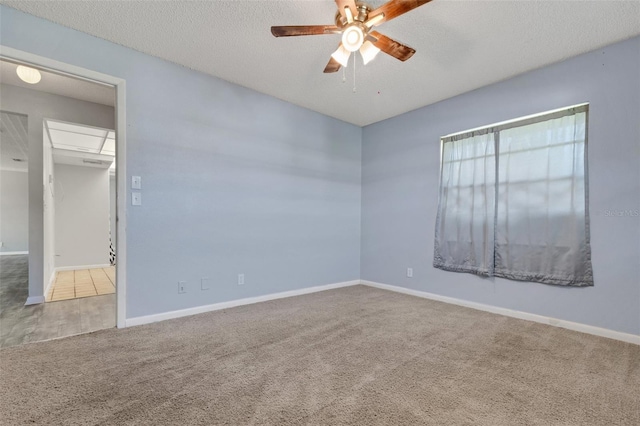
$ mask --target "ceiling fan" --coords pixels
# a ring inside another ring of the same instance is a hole
[[[271,32],[276,37],[330,34],[342,34],[342,39],[338,48],[332,55],[324,70],[325,73],[337,72],[341,66],[346,67],[351,53],[359,50],[365,64],[372,60],[378,52],[382,51],[402,61],[406,61],[415,53],[414,49],[398,42],[372,29],[376,26],[388,21],[431,1],[432,0],[392,0],[375,9],[363,2],[354,0],[334,0],[339,8],[335,18],[335,25],[279,26],[271,26]]]

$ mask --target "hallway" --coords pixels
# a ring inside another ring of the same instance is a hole
[[[115,327],[115,294],[112,294],[26,306],[24,304],[28,296],[28,255],[13,255],[9,256],[0,256],[0,348],[95,331],[102,329]]]

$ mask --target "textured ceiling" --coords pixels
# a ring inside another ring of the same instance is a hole
[[[52,73],[40,70],[42,77],[40,82],[34,85],[22,81],[17,75],[16,71],[17,65],[6,61],[0,61],[0,83],[21,87],[34,90],[101,104],[110,106],[114,106],[115,102],[115,88],[78,79]]]
[[[353,65],[347,69],[347,83],[342,83],[342,73],[323,74],[323,69],[339,42],[339,35],[275,38],[270,33],[270,25],[333,24],[336,9],[334,1],[142,1],[130,2],[108,1],[0,1],[10,6],[61,24],[224,79],[360,126],[379,121],[428,104],[640,34],[640,1],[544,1],[540,0],[500,1],[472,1],[436,0],[375,29],[416,49],[417,53],[405,63],[382,54],[365,67],[359,58],[355,74],[357,91],[353,93]],[[385,1],[369,1],[375,7]]]

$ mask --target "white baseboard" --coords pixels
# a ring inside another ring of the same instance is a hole
[[[506,316],[535,322],[563,328],[571,330],[613,339],[630,343],[640,345],[640,335],[636,335],[588,325],[519,311],[454,298],[392,285],[384,284],[371,281],[361,280],[361,284],[373,287],[419,297],[442,302],[461,306]]]
[[[87,265],[69,266],[55,267],[54,269],[54,273],[61,271],[79,270],[84,269],[91,269],[106,268],[111,266],[113,265],[107,264],[98,264],[94,265]]]
[[[28,297],[25,303],[25,306],[37,304],[41,304],[45,302],[45,297],[43,296],[30,296],[32,297]]]
[[[125,327],[147,324],[160,321],[188,316],[245,305],[307,294],[339,288],[357,285],[362,282],[359,280],[348,281],[300,289],[235,300],[173,311],[150,315],[131,318],[126,319]]]
[[[14,251],[12,252],[0,252],[0,256],[9,255],[28,255],[29,252],[27,251]]]

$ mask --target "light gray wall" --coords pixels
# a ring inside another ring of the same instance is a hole
[[[612,217],[607,212],[638,208],[639,66],[637,38],[361,129],[245,89],[21,13],[2,6],[0,32],[4,45],[127,79],[128,175],[143,176],[143,206],[128,208],[128,317],[138,316],[320,284],[362,278],[633,333],[640,332],[639,250],[640,230],[637,217]],[[491,280],[436,270],[432,266],[440,135],[585,101],[591,102],[590,131],[592,242],[596,286],[579,290],[503,280]],[[33,205],[42,200],[42,187],[30,187]],[[364,145],[362,160],[362,218],[360,214],[360,142]],[[200,277],[210,277],[211,290],[198,291]],[[188,294],[177,295],[178,280],[187,280]],[[245,286],[235,285],[239,271],[246,274]],[[414,279],[405,278],[408,266],[414,267]]]
[[[462,299],[636,334],[640,334],[640,216],[611,217],[613,211],[640,211],[640,37],[614,45],[363,128],[362,177],[362,241],[361,278]],[[473,275],[442,271],[432,267],[435,222],[438,196],[440,137],[447,134],[582,102],[590,102],[589,131],[589,159],[591,232],[595,286],[591,288],[565,288],[534,283],[482,278]],[[414,267],[414,278],[406,278],[406,267]]]
[[[46,283],[50,278],[44,276],[44,251],[43,228],[44,221],[43,196],[43,119],[48,118],[105,128],[114,128],[115,119],[113,107],[111,107],[18,87],[1,84],[0,89],[0,102],[3,110],[24,114],[28,116],[29,156],[29,297],[43,296]],[[0,39],[3,45],[10,46],[5,35],[13,32],[8,27],[21,24],[9,16],[13,10],[2,6],[0,10]],[[27,27],[19,27],[19,32]]]
[[[0,248],[0,252],[13,252],[28,251],[28,173],[19,171],[0,170],[0,240],[3,244]]]
[[[142,207],[127,206],[127,317],[134,317],[253,296],[357,279],[359,275],[360,217],[360,128],[229,83],[28,15],[2,6],[0,34],[4,45],[125,79],[127,83],[127,183],[133,174],[142,176]],[[42,188],[30,187],[33,206],[42,198]],[[211,290],[200,291],[199,279],[209,277]],[[178,295],[179,280],[187,281],[187,293]],[[237,285],[237,273],[245,273],[245,286]]]
[[[86,167],[60,164],[55,164],[55,235],[56,267],[109,265],[109,172],[107,168]]]

